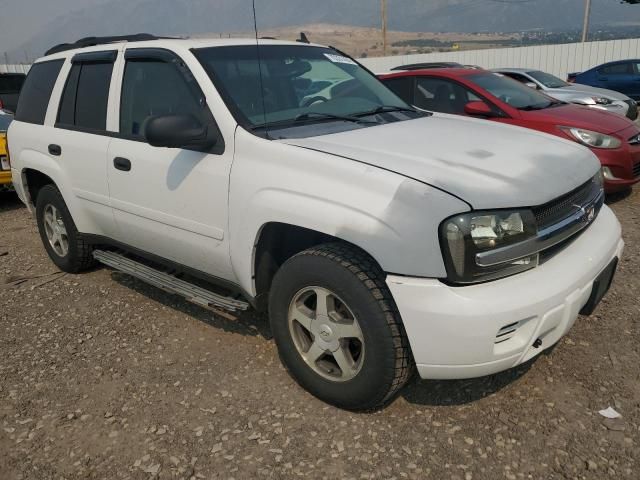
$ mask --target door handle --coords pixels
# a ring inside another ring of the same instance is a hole
[[[120,157],[116,157],[113,161],[114,165],[115,168],[122,171],[126,171],[127,172],[131,170],[131,163],[128,159]]]
[[[62,154],[62,150],[60,146],[55,144],[50,144],[48,147],[48,151],[51,155],[55,156],[59,156]]]

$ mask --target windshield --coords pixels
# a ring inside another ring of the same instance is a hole
[[[517,81],[503,75],[494,73],[480,73],[469,76],[472,81],[502,101],[517,109],[526,110],[535,110],[547,108],[560,102],[555,101],[549,97],[534,90]]]
[[[526,73],[547,88],[561,88],[565,87],[569,85],[568,83],[553,75],[540,71],[531,71]]]
[[[12,121],[13,120],[13,116],[8,114],[4,114],[0,111],[0,132],[6,132],[8,129],[9,125]]]
[[[280,126],[301,123],[314,123],[326,121],[358,123],[360,118],[382,108],[386,111],[412,109],[371,74],[349,58],[327,48],[302,45],[261,45],[259,51],[260,64],[258,60],[258,50],[255,45],[197,49],[194,53],[203,65],[239,122],[255,130],[265,126]],[[362,125],[377,123],[363,120]]]

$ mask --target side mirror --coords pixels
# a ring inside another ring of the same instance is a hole
[[[537,90],[538,88],[537,84],[533,82],[525,82],[524,85],[532,89]]]
[[[484,102],[480,101],[473,101],[466,104],[464,110],[466,114],[472,116],[491,117],[495,116],[494,112],[490,109],[492,108]]]
[[[219,133],[213,125],[204,125],[194,116],[190,114],[169,114],[165,115],[153,116],[147,119],[144,125],[144,137],[149,144],[156,147],[177,148],[190,148],[200,150],[207,150],[214,146],[218,140]]]

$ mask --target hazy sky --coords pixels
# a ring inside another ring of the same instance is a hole
[[[160,34],[177,34],[249,31],[252,25],[250,0],[0,0],[0,55],[8,51],[13,62],[23,62],[27,54],[32,58],[39,56],[54,43],[73,41],[83,36],[146,32]],[[520,31],[525,29],[564,28],[579,29],[582,23],[584,0],[429,0],[389,0],[389,29],[412,31]],[[361,26],[378,27],[380,22],[380,0],[255,0],[260,13],[259,22],[263,28],[288,25],[302,25],[310,23],[341,23]],[[640,6],[621,5],[619,0],[593,0],[593,23],[617,24],[628,23],[640,25]]]
[[[0,52],[12,50],[25,42],[39,31],[54,18],[72,10],[90,7],[104,3],[109,0],[0,0]]]

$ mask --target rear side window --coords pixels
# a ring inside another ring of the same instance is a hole
[[[0,93],[19,93],[25,80],[25,75],[16,75],[12,74],[8,75],[4,75],[0,74]]]
[[[143,125],[146,119],[152,116],[170,114],[192,114],[204,124],[208,123],[212,120],[203,107],[202,101],[186,81],[182,73],[171,63],[153,60],[133,60],[126,63],[122,92],[120,115],[120,133],[134,137],[141,137],[143,133]]]
[[[63,93],[58,116],[58,123],[62,126],[71,126],[82,129],[102,131],[106,130],[106,122],[109,92],[113,68],[113,62],[92,62],[90,63],[74,63],[71,70]]]
[[[34,64],[31,68],[23,87],[19,99],[15,120],[24,122],[43,125],[51,95],[64,61],[61,59]]]

